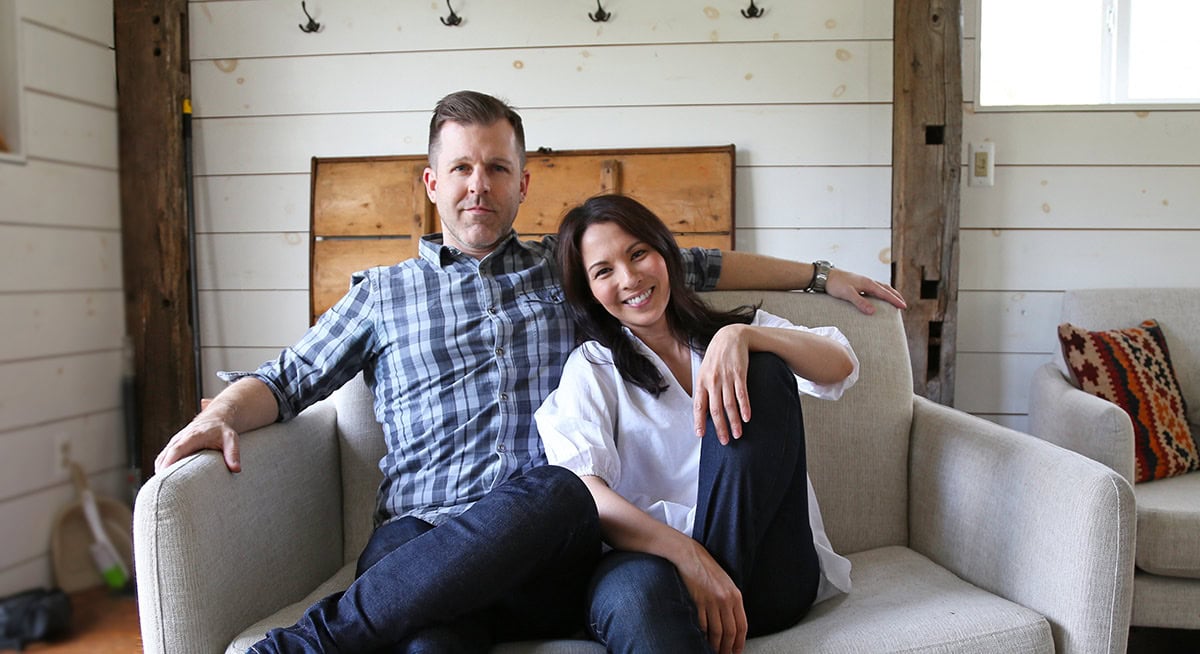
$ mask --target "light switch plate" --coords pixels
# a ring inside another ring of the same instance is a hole
[[[968,185],[974,187],[989,187],[994,186],[995,152],[995,144],[990,142],[971,143],[969,147],[968,166]]]
[[[70,479],[70,471],[69,462],[72,457],[72,438],[68,433],[60,431],[54,434],[51,440],[52,444],[50,479],[56,482],[62,482]]]

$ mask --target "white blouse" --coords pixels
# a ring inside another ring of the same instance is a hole
[[[701,439],[693,434],[693,398],[678,383],[664,362],[627,329],[636,346],[657,366],[668,388],[658,397],[624,380],[613,363],[610,351],[593,340],[583,344],[570,354],[559,386],[534,414],[549,462],[566,468],[581,476],[592,475],[602,478],[614,491],[656,519],[691,536],[696,512]],[[824,529],[817,499],[808,479],[809,517],[822,574],[816,602],[850,590],[850,562],[833,551]],[[796,329],[832,338],[844,346],[853,361],[853,372],[839,384],[822,385],[797,376],[800,393],[823,399],[837,399],[858,379],[859,363],[847,339],[836,327],[805,328],[759,309],[752,325]],[[693,351],[692,358],[693,388],[703,357]]]

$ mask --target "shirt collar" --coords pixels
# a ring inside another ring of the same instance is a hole
[[[500,255],[515,243],[519,246],[523,246],[515,231],[510,229],[509,233],[492,252],[485,256],[483,260],[477,260],[454,247],[444,244],[444,233],[434,233],[425,235],[420,238],[418,245],[418,253],[420,258],[444,268],[454,262],[468,260],[479,263]]]

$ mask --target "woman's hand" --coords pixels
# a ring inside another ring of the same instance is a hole
[[[870,297],[881,299],[898,308],[903,309],[907,308],[904,298],[896,289],[889,285],[850,271],[839,269],[831,269],[826,286],[826,293],[855,305],[862,313],[870,315],[874,313],[875,309],[865,298]]]
[[[713,649],[719,654],[739,654],[743,651],[748,630],[748,624],[740,591],[727,574],[700,543],[692,541],[693,546],[687,559],[676,564],[677,568],[697,608],[700,629],[705,633]]]
[[[704,436],[706,418],[712,418],[719,441],[727,445],[731,437],[740,438],[742,434],[742,423],[750,421],[751,411],[746,383],[749,353],[749,326],[742,324],[732,324],[719,329],[709,344],[702,361],[693,390],[694,426],[697,436]]]

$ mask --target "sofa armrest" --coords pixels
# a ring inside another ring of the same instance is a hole
[[[910,473],[910,543],[913,548],[973,584],[1039,612],[1050,622],[1057,653],[1116,653],[1125,651],[1132,597],[1135,518],[1133,490],[1127,481],[1105,466],[1042,440],[916,397],[911,438]]]
[[[219,452],[207,451],[188,457],[150,479],[137,495],[134,524],[136,574],[143,645],[145,653],[223,653],[228,643],[244,628],[281,607],[298,600],[338,569],[342,562],[341,484],[333,404],[325,401],[308,409],[294,420],[246,433],[239,442],[243,473],[229,473]]]
[[[1134,464],[1134,440],[1131,419],[1121,408],[1109,401],[1082,391],[1069,382],[1058,368],[1047,363],[1036,371],[1031,382],[1029,416],[1030,433],[1038,437],[1081,454],[1108,466],[1132,483],[1135,479]]]

